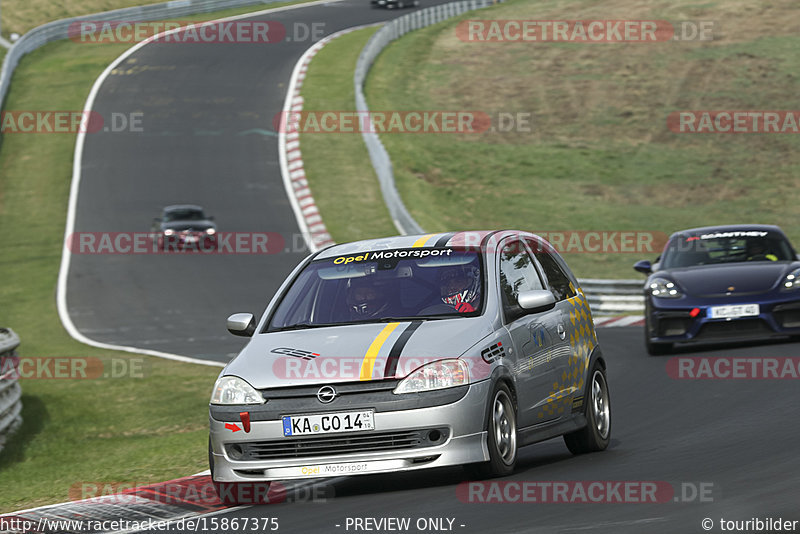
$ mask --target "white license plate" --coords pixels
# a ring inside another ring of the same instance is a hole
[[[710,308],[710,318],[735,318],[751,316],[757,316],[760,312],[760,308],[758,304],[748,304],[744,305],[738,305],[716,306]]]
[[[327,414],[299,415],[282,417],[284,437],[303,435],[325,434],[374,430],[374,418],[373,411],[362,411],[358,412],[350,412]]]
[[[198,242],[199,238],[196,236],[192,235],[188,235],[184,237],[184,241],[187,243],[194,243]]]

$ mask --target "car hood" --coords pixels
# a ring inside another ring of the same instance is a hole
[[[492,333],[490,322],[482,317],[409,322],[358,324],[268,333],[255,335],[238,356],[228,364],[223,374],[239,376],[258,389],[404,377],[421,365],[434,360],[459,357],[482,339]],[[362,372],[365,360],[374,360],[372,374],[362,378]],[[387,373],[392,361],[396,361],[395,374]]]
[[[740,293],[762,293],[770,290],[793,268],[797,268],[798,263],[763,261],[765,262],[746,262],[724,265],[716,265],[702,266],[684,269],[678,269],[656,273],[656,276],[665,276],[674,280],[687,294],[695,296],[735,294]]]

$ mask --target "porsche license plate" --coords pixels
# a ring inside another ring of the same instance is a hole
[[[711,318],[734,318],[754,316],[758,316],[760,312],[760,308],[758,304],[747,304],[745,305],[732,305],[711,307],[709,310]]]
[[[286,416],[282,417],[284,437],[303,435],[325,434],[374,430],[374,411],[359,411],[357,412],[350,412],[327,414],[301,415]]]

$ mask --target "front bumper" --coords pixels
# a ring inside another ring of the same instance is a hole
[[[394,472],[465,464],[485,461],[489,459],[484,422],[491,382],[487,380],[469,386],[467,393],[458,401],[443,405],[422,408],[391,411],[374,411],[375,431],[329,434],[319,437],[284,437],[281,418],[250,422],[250,432],[234,431],[226,427],[226,422],[210,418],[210,438],[214,480],[218,482],[246,482],[330,477],[346,475]],[[416,435],[429,436],[431,431],[441,432],[442,440],[423,439],[414,446],[402,445],[398,438],[398,449],[385,450],[364,450],[349,452],[341,444],[351,438],[358,438],[376,443],[384,436]],[[272,445],[291,444],[281,448],[280,458],[271,458],[262,454],[255,458],[237,460],[231,457],[231,446],[238,445],[240,450],[267,450]],[[337,452],[330,454],[309,455],[306,451],[325,440],[338,443]],[[303,411],[283,415],[302,415]],[[308,412],[319,412],[316,406]],[[294,458],[289,451],[297,451]]]
[[[646,334],[652,343],[662,343],[719,342],[764,339],[800,335],[800,295],[772,292],[768,294],[723,297],[704,299],[695,298],[661,299],[646,296],[646,311],[649,328]],[[741,305],[746,304],[758,304],[760,313],[756,316],[724,319],[711,318],[709,309],[714,306]],[[693,318],[692,314],[694,308],[699,310]]]

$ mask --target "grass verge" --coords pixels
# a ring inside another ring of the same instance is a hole
[[[62,328],[56,312],[55,295],[71,177],[75,137],[70,135],[7,134],[0,145],[0,261],[0,302],[0,325],[12,327],[21,337],[20,356],[28,358],[97,358],[107,368],[143,368],[143,372],[112,379],[58,380],[53,379],[23,380],[23,425],[0,454],[0,513],[68,500],[70,488],[83,482],[117,482],[142,484],[170,479],[207,469],[207,402],[218,368],[95,349],[73,341]],[[6,109],[81,110],[93,82],[106,66],[130,45],[77,46],[68,40],[48,45],[24,57],[15,73]],[[231,10],[201,16],[197,20],[229,16],[243,10]]]
[[[541,232],[571,230],[628,230],[669,232],[694,226],[746,222],[780,224],[796,244],[800,242],[800,191],[794,186],[799,168],[795,156],[800,141],[796,135],[765,134],[751,135],[676,134],[668,130],[665,117],[675,110],[773,110],[796,109],[798,36],[790,30],[800,19],[793,0],[771,1],[769,8],[754,0],[698,4],[689,0],[660,0],[643,4],[628,0],[598,3],[588,0],[513,1],[412,33],[389,46],[378,59],[368,78],[366,92],[372,110],[472,110],[533,113],[533,127],[530,132],[471,134],[381,135],[393,162],[398,188],[409,210],[428,232],[484,227],[512,227]],[[712,20],[716,31],[714,41],[612,44],[554,43],[481,43],[460,41],[455,30],[458,21],[476,18],[558,20]],[[630,267],[635,260],[656,254],[583,254],[567,254],[567,260],[580,277],[630,278],[637,276]]]

